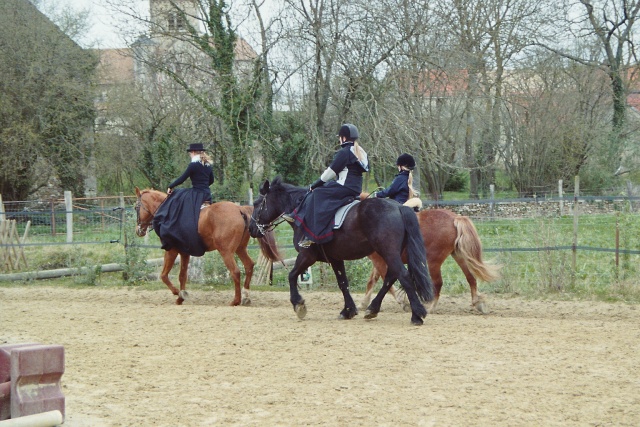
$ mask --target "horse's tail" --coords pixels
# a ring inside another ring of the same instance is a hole
[[[434,287],[429,274],[428,267],[426,263],[426,251],[421,232],[417,216],[413,209],[405,206],[400,206],[400,210],[405,230],[405,235],[407,259],[408,270],[414,282],[418,294],[424,302],[431,302],[434,298]]]
[[[267,231],[263,236],[258,238],[258,242],[259,242],[262,253],[265,257],[271,261],[283,262],[283,258],[279,251],[275,238],[275,235],[273,231]]]
[[[455,253],[462,258],[463,258],[474,277],[483,281],[488,282],[494,281],[500,277],[499,271],[501,266],[483,262],[482,257],[482,245],[477,230],[469,217],[458,215],[454,220],[454,225],[457,231],[457,236],[455,242]]]
[[[283,262],[283,258],[278,249],[273,230],[267,232],[261,237],[257,238],[263,255],[271,261]],[[245,231],[248,231],[250,221],[249,219],[253,212],[253,206],[241,206],[240,208],[241,214],[245,222]]]

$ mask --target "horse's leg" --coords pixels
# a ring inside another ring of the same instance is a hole
[[[250,305],[251,303],[249,291],[255,263],[248,254],[246,245],[241,247],[235,252],[238,256],[244,267],[245,272],[245,276],[243,289],[243,293],[241,301],[241,305]]]
[[[175,260],[178,254],[177,250],[168,250],[170,251],[165,251],[162,272],[161,270],[160,277],[161,281],[168,287],[172,294],[178,296],[180,292],[175,287],[169,278],[169,274],[175,264]],[[182,304],[183,299],[179,298],[178,299],[175,304]]]
[[[349,291],[349,285],[345,270],[344,261],[340,260],[335,260],[330,262],[335,274],[340,289],[343,295],[344,301],[344,307],[339,316],[340,319],[351,319],[358,314],[357,308],[353,299]]]
[[[179,277],[180,289],[178,300],[175,302],[179,305],[188,298],[188,294],[186,290],[186,285],[188,277],[188,267],[190,259],[190,255],[185,253],[181,253],[180,256],[181,260],[180,261]]]
[[[366,291],[361,304],[361,309],[366,309],[369,305],[371,301],[371,297],[375,284],[380,277],[378,270],[374,266],[370,274],[366,287]]]
[[[314,250],[310,248],[300,252],[297,257],[294,265],[290,271],[288,277],[290,288],[290,300],[295,311],[299,319],[303,319],[306,315],[307,310],[304,299],[303,299],[298,290],[298,276],[301,274],[317,260],[313,254]]]
[[[435,263],[428,263],[429,272],[434,286],[434,299],[425,306],[429,312],[433,312],[437,305],[443,282],[441,271],[441,264]]]
[[[383,299],[387,291],[393,284],[397,280],[399,280],[408,298],[412,313],[411,323],[415,325],[421,325],[424,323],[422,319],[427,316],[427,310],[420,301],[414,284],[407,269],[400,258],[396,259],[392,258],[387,264],[388,268],[385,278],[385,284],[376,297],[370,306],[372,316],[379,311]]]
[[[463,272],[468,283],[469,283],[472,301],[472,306],[476,308],[480,313],[484,314],[488,314],[489,311],[484,297],[477,292],[477,283],[476,279],[470,271],[466,263],[462,257],[452,254],[452,256],[457,263],[460,267]],[[435,288],[438,292],[436,295],[439,293],[439,289]]]
[[[241,301],[240,270],[235,260],[234,253],[229,251],[219,251],[222,257],[223,261],[229,272],[231,276],[234,283],[234,298],[229,305],[232,306],[236,306],[240,305]]]
[[[414,325],[421,325],[424,323],[423,319],[427,314],[427,310],[421,302],[412,279],[407,269],[401,263],[400,267],[400,271],[398,279],[403,287],[409,300],[409,305],[410,303],[412,313],[411,322]]]
[[[380,311],[382,302],[387,293],[392,287],[392,286],[395,281],[394,277],[392,281],[390,276],[388,272],[384,277],[383,284],[377,295],[369,305],[366,310],[364,318],[367,319],[372,319],[376,317]]]

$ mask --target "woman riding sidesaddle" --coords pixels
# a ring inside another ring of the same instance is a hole
[[[335,213],[340,207],[344,206],[357,199],[362,191],[363,173],[368,172],[369,168],[367,153],[362,149],[356,141],[359,137],[358,129],[355,125],[347,123],[341,126],[338,135],[341,147],[335,154],[332,162],[317,181],[310,186],[309,192],[300,205],[289,215],[285,215],[285,219],[295,222],[302,230],[304,237],[298,244],[301,248],[307,248],[315,243],[322,244],[331,241],[334,236],[333,226]]]
[[[212,169],[212,160],[205,152],[203,144],[199,143],[193,143],[187,148],[191,161],[182,175],[169,184],[167,192],[167,198],[160,206],[154,216],[153,227],[162,244],[162,249],[169,250],[175,247],[181,252],[196,256],[203,256],[206,249],[198,233],[198,224],[201,207],[211,204],[212,199],[209,187],[215,181]],[[174,190],[175,187],[185,182],[189,178],[193,187]]]

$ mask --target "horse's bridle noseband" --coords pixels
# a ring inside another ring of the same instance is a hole
[[[148,228],[152,225],[152,221],[155,215],[155,212],[152,212],[142,203],[140,195],[137,199],[135,206],[136,213],[137,219],[138,230],[146,234]],[[142,223],[140,221],[140,209],[142,208],[151,215],[151,221],[147,221]],[[145,234],[139,234],[137,231],[137,234],[142,236]]]

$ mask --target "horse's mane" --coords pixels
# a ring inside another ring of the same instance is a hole
[[[144,195],[145,194],[149,194],[152,199],[155,200],[163,200],[167,198],[167,194],[161,191],[150,188],[146,188],[142,190],[140,190],[140,196]]]
[[[270,185],[271,189],[281,189],[287,192],[295,192],[296,190],[300,190],[300,191],[304,190],[304,187],[299,187],[292,184],[287,183],[283,181],[281,175],[277,175],[272,181]]]

